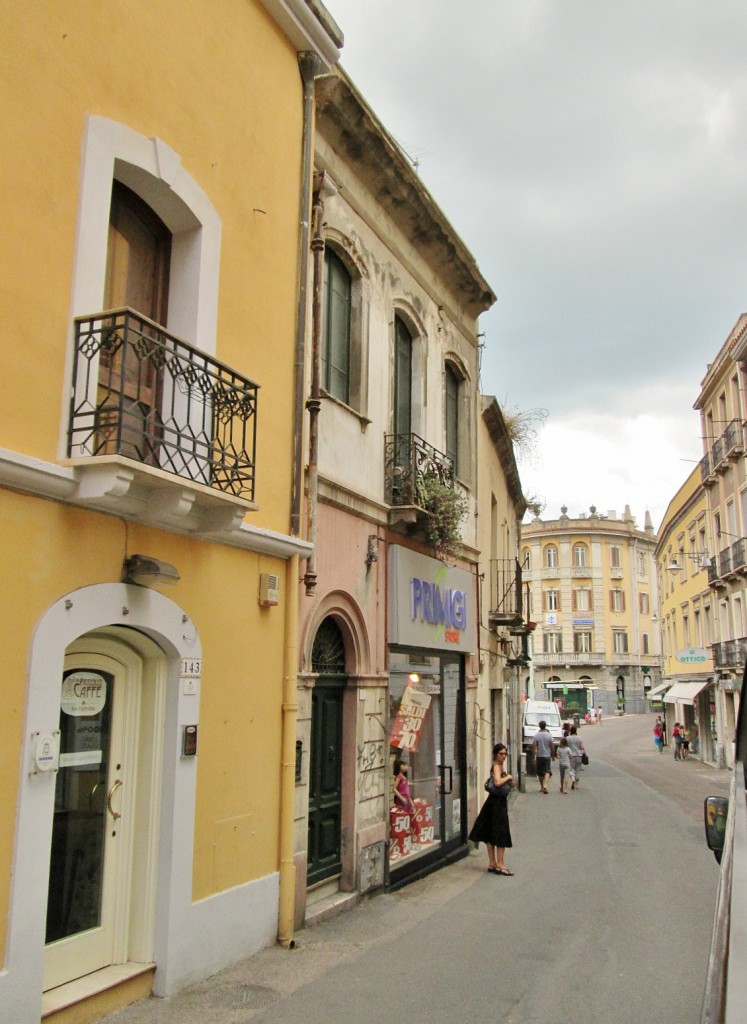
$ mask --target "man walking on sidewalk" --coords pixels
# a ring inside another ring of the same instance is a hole
[[[543,719],[539,724],[539,730],[533,738],[532,747],[537,774],[541,792],[548,793],[547,782],[551,773],[551,761],[555,754],[555,749],[552,737],[546,727],[546,723]]]

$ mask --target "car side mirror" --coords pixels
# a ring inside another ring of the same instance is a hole
[[[726,826],[729,803],[728,798],[719,796],[707,796],[704,802],[704,820],[707,846],[714,852],[715,859],[720,863],[724,846]]]

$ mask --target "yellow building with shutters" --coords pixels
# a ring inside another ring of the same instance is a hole
[[[336,62],[342,37],[320,2],[305,0],[215,0],[209,4],[102,0],[94,4],[3,4],[2,253],[0,380],[0,547],[4,572],[4,741],[0,749],[0,996],[3,1020],[34,1024],[40,1019],[87,1021],[151,991],[165,996],[290,933],[293,895],[292,844],[298,563],[311,549],[301,537],[299,458],[305,304],[297,299],[308,243],[303,233],[310,190],[314,76]]]
[[[544,520],[537,517],[521,527],[521,557],[523,580],[529,586],[530,616],[537,626],[532,635],[531,662],[525,677],[526,696],[558,700],[569,718],[572,711],[584,714],[589,707],[601,708],[603,715],[647,710],[646,693],[659,682],[660,668],[657,577],[654,556],[656,538],[648,511],[641,530],[627,505],[621,516],[613,509],[604,514],[591,505],[589,512],[570,517],[564,505],[559,518]]]

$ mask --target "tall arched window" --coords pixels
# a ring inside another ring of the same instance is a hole
[[[395,317],[394,383],[393,406],[393,433],[397,435],[409,435],[412,431],[412,336],[400,317]]]
[[[573,548],[573,565],[576,567],[586,567],[587,563],[587,551],[585,545],[581,544],[576,544]]]
[[[452,463],[455,477],[459,472],[459,402],[460,380],[452,366],[447,365],[445,369],[444,392],[445,418],[445,453]]]
[[[334,397],[348,405],[350,401],[351,302],[352,292],[351,277],[342,261],[334,252],[327,248],[325,252],[324,317],[323,343],[321,357],[322,386]]]
[[[558,568],[558,550],[556,546],[552,545],[548,545],[545,549],[545,568]]]

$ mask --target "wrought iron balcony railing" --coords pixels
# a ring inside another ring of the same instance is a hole
[[[742,669],[747,651],[747,638],[740,638],[712,644],[713,661],[716,668],[737,668]]]
[[[740,420],[734,419],[727,426],[724,432],[723,436],[725,451],[727,455],[734,454],[741,454],[744,450],[744,442],[743,425]]]
[[[231,495],[253,501],[255,480],[257,385],[220,362],[174,337],[155,323],[127,308],[75,319],[75,346],[68,435],[68,455],[72,458],[118,455]]]
[[[422,507],[421,488],[425,481],[436,481],[447,487],[454,487],[455,480],[453,461],[415,434],[396,434],[385,436],[385,501],[392,506],[413,506]]]
[[[712,473],[710,453],[708,453],[702,457],[699,464],[700,466],[700,474],[702,482],[706,482],[712,477]]]
[[[490,559],[490,599],[489,618],[492,623],[498,625],[520,625],[524,614],[524,598],[522,586],[522,569],[518,559]]]
[[[723,435],[715,441],[711,449],[712,466],[717,469],[725,457],[725,445]]]
[[[735,541],[731,546],[731,555],[732,569],[735,570],[747,568],[747,541],[744,537]]]
[[[731,548],[727,548],[718,554],[719,572],[721,577],[725,576],[730,573],[732,569],[731,552]]]

